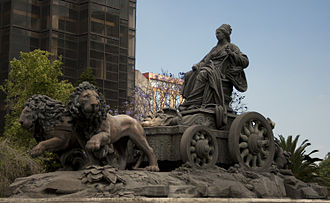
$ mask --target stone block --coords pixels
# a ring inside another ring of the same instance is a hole
[[[136,195],[150,197],[168,197],[169,193],[169,186],[167,185],[151,185],[147,186],[141,186],[139,191],[136,192]]]
[[[298,190],[302,193],[301,194],[302,198],[307,199],[319,199],[322,197],[311,187],[305,187]]]
[[[264,198],[267,197],[285,197],[286,195],[286,191],[284,185],[284,181],[278,177],[272,174],[269,174],[271,175],[267,177],[265,176],[261,177],[258,179],[252,181],[253,186],[257,196],[260,197]]]
[[[169,196],[167,197],[176,198],[187,198],[200,197],[201,195],[196,186],[188,185],[173,185],[169,186]]]
[[[310,183],[309,186],[313,188],[319,195],[322,199],[326,199],[328,195],[328,191],[327,187],[318,185],[317,183]]]

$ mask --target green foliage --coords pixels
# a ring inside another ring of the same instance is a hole
[[[91,84],[96,85],[96,78],[95,76],[92,68],[88,67],[84,72],[82,72],[78,80],[75,85],[77,86],[81,83],[85,81],[89,82]]]
[[[295,177],[306,182],[312,181],[315,176],[318,169],[318,165],[315,163],[322,160],[318,158],[312,158],[311,155],[317,152],[318,152],[318,150],[314,150],[307,154],[306,153],[306,148],[312,144],[308,142],[308,139],[305,139],[298,147],[298,143],[300,135],[298,135],[294,138],[294,140],[292,136],[290,136],[286,139],[281,135],[279,135],[279,139],[275,138],[279,142],[281,147],[286,151],[290,153],[290,162],[291,162],[289,167],[292,171]]]
[[[330,180],[330,154],[329,152],[324,160],[320,162],[319,167],[319,172],[318,172],[320,176],[329,178]]]
[[[330,153],[328,153],[324,160],[320,162],[318,172],[318,178],[317,176],[316,180],[319,184],[327,187],[328,191],[328,200],[330,196]]]
[[[52,56],[49,52],[40,50],[35,50],[28,53],[20,52],[20,59],[14,58],[10,63],[9,79],[5,80],[4,85],[0,87],[7,95],[6,100],[7,106],[6,106],[9,111],[5,118],[6,122],[4,135],[17,147],[25,148],[26,149],[31,147],[35,142],[31,135],[22,129],[21,128],[18,119],[21,112],[27,99],[35,94],[44,94],[61,101],[65,103],[73,89],[72,84],[64,80],[59,82],[59,79],[63,74],[61,70],[62,66],[61,58],[58,60],[49,60]]]
[[[4,197],[8,191],[9,184],[14,181],[17,177],[25,176],[41,172],[41,168],[30,156],[23,152],[12,148],[8,145],[8,141],[4,140],[3,140],[1,141],[0,142],[0,197]]]
[[[9,145],[8,148],[0,148],[1,151],[6,151],[0,155],[1,162],[0,166],[1,180],[5,185],[10,183],[16,178],[22,176],[26,176],[40,171],[42,167],[47,171],[52,169],[57,166],[53,164],[55,159],[55,155],[44,155],[41,159],[33,160],[27,153],[36,142],[32,135],[22,128],[18,122],[19,116],[27,99],[36,94],[44,94],[65,103],[73,89],[72,84],[64,80],[59,82],[59,77],[63,76],[62,71],[62,65],[61,58],[52,60],[53,56],[48,52],[39,50],[35,50],[28,53],[21,52],[19,59],[14,58],[10,63],[10,68],[9,77],[0,88],[7,95],[6,100],[8,112],[5,118],[5,132],[1,142]]]

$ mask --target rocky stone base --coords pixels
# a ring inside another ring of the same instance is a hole
[[[250,203],[254,202],[263,203],[329,203],[329,200],[315,199],[311,200],[305,199],[290,199],[286,198],[282,199],[258,198],[148,198],[144,197],[128,198],[58,198],[53,198],[0,198],[0,203],[60,203],[73,203],[77,202],[82,203],[82,202],[91,203],[89,202],[98,203],[193,203]]]
[[[296,179],[290,175],[284,175],[277,172],[269,173],[256,173],[239,169],[233,167],[227,170],[216,166],[209,169],[193,168],[188,165],[185,165],[170,172],[155,172],[124,170],[120,170],[107,166],[102,167],[98,166],[92,166],[80,171],[60,171],[42,174],[38,174],[23,178],[19,178],[10,186],[12,198],[53,198],[57,197],[64,198],[125,198],[148,197],[175,198],[204,198],[208,197],[217,198],[282,198],[305,199],[327,199],[327,188],[314,184],[308,184]]]

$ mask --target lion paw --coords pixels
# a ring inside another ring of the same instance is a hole
[[[86,149],[91,151],[95,151],[100,149],[101,144],[99,140],[92,140],[92,139],[88,141],[86,145]]]
[[[40,146],[38,145],[32,149],[30,153],[32,157],[36,157],[40,155],[44,152],[44,149]]]
[[[159,172],[160,170],[158,166],[156,165],[151,165],[146,167],[145,166],[144,170],[149,171],[155,172]]]

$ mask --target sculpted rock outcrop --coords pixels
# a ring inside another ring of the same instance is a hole
[[[200,197],[205,198],[209,197],[216,198],[294,198],[302,198],[315,199],[326,198],[327,192],[326,188],[313,184],[309,184],[303,183],[292,176],[284,176],[279,174],[267,173],[255,173],[239,169],[233,170],[227,170],[215,166],[207,169],[195,168],[185,165],[170,172],[158,172],[123,170],[119,170],[107,165],[105,166],[92,166],[80,171],[60,171],[44,174],[38,174],[28,177],[17,179],[10,187],[12,192],[11,197],[21,198],[24,197],[31,197],[48,198],[52,197],[61,198],[71,198],[96,197],[109,198],[124,197],[129,198],[142,197],[196,198]]]

